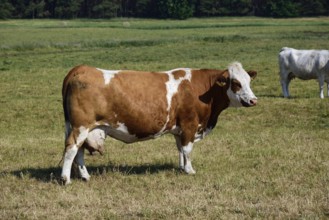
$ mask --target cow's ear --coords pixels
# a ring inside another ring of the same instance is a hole
[[[252,80],[256,78],[257,74],[257,72],[253,70],[251,70],[247,72],[251,78]]]
[[[220,87],[224,87],[227,83],[228,79],[228,74],[226,71],[225,73],[218,77],[216,81],[216,84],[220,86]]]

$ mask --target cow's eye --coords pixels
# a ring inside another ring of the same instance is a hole
[[[237,80],[233,79],[231,83],[231,88],[233,92],[237,92],[238,91],[242,88],[241,83]]]

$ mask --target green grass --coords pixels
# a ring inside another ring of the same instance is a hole
[[[277,54],[283,46],[308,49],[329,49],[329,21],[328,17],[297,19],[265,19],[243,18],[190,19],[186,21],[129,19],[99,20],[16,20],[0,21],[0,199],[0,219],[202,219],[324,219],[329,217],[329,99],[320,100],[317,82],[296,80],[291,83],[292,99],[283,99],[279,82]],[[62,168],[58,166],[64,147],[64,127],[61,100],[61,83],[67,72],[74,66],[82,63],[107,69],[165,70],[180,67],[224,69],[231,61],[241,61],[245,68],[257,70],[259,75],[252,83],[253,90],[260,100],[255,108],[228,109],[220,115],[218,124],[214,131],[202,141],[195,144],[193,152],[193,164],[198,174],[191,176],[178,172],[178,156],[173,137],[168,135],[156,140],[127,145],[112,139],[107,139],[105,155],[86,156],[86,164],[92,176],[91,182],[86,183],[74,178],[71,186],[63,187],[57,182]]]

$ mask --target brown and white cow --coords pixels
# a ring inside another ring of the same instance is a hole
[[[228,107],[255,106],[258,100],[250,88],[250,80],[258,74],[254,71],[246,72],[240,63],[236,62],[229,65],[228,70],[198,69],[181,68],[163,72],[153,72],[110,70],[105,70],[82,65],[72,69],[64,79],[62,92],[66,131],[64,162],[61,176],[65,184],[70,183],[70,177],[71,167],[74,160],[78,164],[80,176],[85,180],[89,180],[90,176],[84,164],[84,149],[95,150],[102,152],[105,138],[109,136],[127,143],[156,138],[169,132],[174,135],[179,153],[179,167],[189,174],[195,173],[191,163],[190,155],[194,142],[202,139],[215,127],[219,114]]]

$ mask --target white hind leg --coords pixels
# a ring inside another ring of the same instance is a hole
[[[78,150],[75,160],[76,164],[77,163],[79,171],[80,176],[83,180],[88,181],[89,181],[90,177],[90,176],[84,163],[84,148],[82,147],[81,146]]]
[[[70,180],[72,164],[76,155],[77,155],[79,149],[88,136],[89,129],[82,126],[78,129],[73,129],[66,139],[66,147],[64,156],[64,160],[61,177],[64,182],[64,184],[68,184],[72,182]],[[86,178],[86,173],[88,173],[83,162],[83,167],[83,172]],[[81,158],[81,153],[80,151],[78,158]],[[80,175],[81,173],[80,169],[79,167]],[[81,159],[79,160],[81,164]]]
[[[71,173],[72,164],[75,157],[78,151],[78,149],[77,145],[75,145],[67,147],[64,157],[64,161],[62,171],[61,177],[64,182],[65,186],[66,185],[71,183],[70,179]]]

